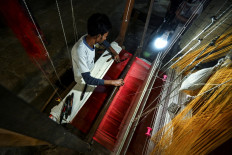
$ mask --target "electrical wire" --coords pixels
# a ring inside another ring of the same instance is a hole
[[[76,43],[78,39],[78,34],[76,26],[76,22],[75,17],[73,6],[73,2],[72,1],[74,0],[70,0],[71,5],[72,17],[73,23],[74,35],[74,39]]]
[[[150,109],[149,112],[148,110],[147,114],[146,113],[146,112],[141,115],[142,116],[136,117],[137,118],[133,121],[136,121],[145,115],[145,117],[140,120],[141,121],[137,124],[140,124],[144,118],[146,118],[146,115],[147,115],[150,113],[150,111],[149,113]],[[166,94],[166,98],[165,96],[164,99],[159,102],[161,102],[165,99],[177,88],[178,88],[178,87],[181,83],[181,82],[167,95]],[[160,94],[148,107],[143,111],[145,111],[151,106],[153,102],[157,100],[160,96]],[[176,79],[171,82],[172,83],[176,82],[175,81],[181,74],[179,74]],[[198,57],[205,51],[204,49],[202,53],[201,51],[199,55],[198,56]],[[156,107],[151,110],[151,111],[152,111],[156,109],[157,107],[158,109],[157,105]],[[227,31],[227,29],[223,32],[222,32],[220,36],[225,32]],[[224,40],[220,42],[218,46],[222,43],[225,39]],[[194,58],[196,59],[190,63],[192,63],[198,58]],[[175,96],[179,94],[178,92],[177,94],[173,95]],[[186,66],[184,70],[188,69],[187,68]],[[215,49],[218,47],[213,48]],[[173,99],[173,96],[172,97]]]
[[[128,17],[129,9],[131,4],[131,0],[130,0],[128,5],[127,12],[125,20],[125,22],[128,22]]]
[[[200,45],[201,41],[201,39],[200,39],[197,44],[196,44],[191,48],[183,55],[174,62],[171,64],[173,65],[171,65],[163,71],[163,73],[174,65],[178,62],[185,56],[191,52],[193,50],[199,45]],[[208,33],[207,32],[206,37],[202,38],[205,39],[208,35],[209,37],[209,33],[210,35],[213,31],[217,30],[215,29],[217,28],[223,24],[228,18],[232,16],[231,14],[227,14],[230,16],[227,17],[221,22],[213,29]],[[182,50],[179,52],[160,69],[162,69],[168,64],[178,55],[181,53],[182,53],[183,50]],[[232,10],[229,12],[230,13]]]
[[[42,39],[37,27],[33,18],[29,9],[25,0],[23,0],[24,3],[26,8],[33,23],[36,29],[36,31],[42,43],[48,57],[55,73],[57,78],[59,81],[61,85],[62,85],[61,81],[58,75],[52,60],[44,43],[43,39]]]
[[[69,58],[72,65],[72,63],[71,54],[69,50],[67,41],[65,32],[62,19],[59,7],[58,1],[56,0],[57,9],[60,21],[63,33],[66,46],[68,54],[69,54]]]
[[[183,48],[171,59],[164,65],[163,66],[161,69],[163,69],[165,67],[174,59],[180,54],[195,40],[203,33],[206,32],[207,29],[216,21],[214,17],[213,19],[212,17],[212,22],[208,25],[198,34],[190,41],[189,41],[187,45]],[[210,34],[217,28],[227,20],[229,18],[225,18],[225,20],[224,20],[218,24],[215,28],[208,33],[206,35],[203,39],[204,39]],[[185,56],[187,52],[188,53],[192,50],[196,48],[200,43],[202,39],[198,39],[198,41],[197,46],[195,43],[194,48],[190,48],[185,54]],[[221,16],[227,12],[225,11],[228,11],[230,7],[231,9],[231,4],[228,8],[215,18],[218,20],[218,18],[219,20]],[[229,17],[231,16],[230,14]],[[164,71],[165,72],[167,69]],[[218,11],[219,13],[219,10]]]
[[[183,82],[184,78],[183,78],[176,87],[172,90],[170,90],[172,91],[168,93],[164,99],[159,102],[161,102],[165,99],[177,88],[178,88],[181,83],[182,80]],[[150,108],[150,107],[152,104],[153,103],[160,97],[160,96],[161,95],[157,96],[153,102],[143,111],[145,111]],[[187,67],[186,67],[181,71],[180,75],[179,73],[178,76],[171,82],[173,82],[177,79],[178,79],[179,76],[182,75],[183,71],[187,69]],[[222,41],[225,41],[227,37],[226,37],[211,51],[213,51],[222,43],[224,42]],[[220,36],[227,31],[227,29],[230,29],[228,28],[224,30],[221,34]],[[152,109],[155,110],[157,108],[153,108],[151,109],[148,111],[152,110],[151,111],[153,110]],[[140,116],[141,117],[145,116],[144,115],[144,114]],[[200,52],[201,54],[204,52]],[[158,103],[156,106],[159,105]],[[193,59],[196,60],[196,59],[197,58]],[[190,62],[193,63],[193,62],[194,61]],[[137,119],[139,119],[138,116]],[[202,62],[204,59],[201,61]],[[188,76],[190,73],[187,75]],[[143,120],[142,118],[141,121]],[[177,94],[179,94],[178,92]],[[146,113],[148,112],[144,112]],[[149,114],[151,112],[148,113]]]
[[[185,23],[181,30],[175,38],[170,45],[163,54],[162,60],[164,57],[165,57],[171,48],[179,38],[181,35],[185,30],[190,23],[191,23],[195,16],[202,6],[206,1],[207,0],[205,0],[201,3],[199,3],[199,4],[192,14],[191,15],[189,19]]]

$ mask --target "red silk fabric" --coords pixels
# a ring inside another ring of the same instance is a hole
[[[74,126],[80,130],[85,133],[88,133],[94,121],[102,106],[107,98],[111,93],[114,87],[112,86],[97,86],[97,87],[94,91],[90,97],[78,113],[75,117],[71,123]],[[111,80],[116,79],[118,78],[128,62],[132,55],[124,50],[122,50],[119,55],[121,60],[127,58],[126,60],[120,63],[116,63],[114,62],[106,74],[103,79],[107,80]]]
[[[40,40],[36,31],[35,25],[32,22],[28,13],[25,8],[23,4],[24,3],[20,4],[18,0],[2,0],[0,6],[0,15],[3,19],[6,24],[10,27],[30,57],[31,58],[33,57],[38,59],[45,60],[46,58],[46,53],[44,48]],[[39,29],[40,33],[42,32]]]
[[[124,80],[125,84],[121,87],[120,88],[113,100],[103,119],[98,128],[93,138],[96,141],[108,149],[112,151],[113,151],[118,135],[119,134],[122,127],[123,125],[124,127],[123,120],[126,118],[129,111],[136,97],[142,90],[140,89],[144,81],[147,76],[150,66],[139,58],[136,58],[126,76]]]
[[[133,155],[137,154],[140,155],[145,154],[146,149],[148,149],[149,141],[149,140],[151,138],[144,134],[147,132],[147,127],[149,127],[153,128],[153,126],[152,125],[156,118],[155,117],[157,113],[157,111],[155,110],[145,116],[140,118],[138,125],[135,130],[133,136],[131,140],[126,154],[129,155]],[[164,82],[162,79],[153,77],[154,80],[155,78],[155,81],[152,88],[148,98],[144,109],[150,109],[151,107],[155,107],[158,103],[160,98],[156,99],[160,94],[162,89],[162,86]],[[160,74],[158,74],[159,77],[163,77],[162,73],[160,71]]]

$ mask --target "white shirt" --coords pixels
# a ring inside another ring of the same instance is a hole
[[[86,42],[85,37],[88,35],[83,35],[73,47],[71,52],[72,56],[72,60],[74,76],[75,81],[78,83],[82,77],[80,73],[91,72],[94,67],[95,51],[95,49],[90,47]]]

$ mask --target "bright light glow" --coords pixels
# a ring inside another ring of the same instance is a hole
[[[166,47],[167,43],[167,40],[162,37],[158,38],[157,38],[154,43],[155,47],[158,49],[162,49],[162,48]]]

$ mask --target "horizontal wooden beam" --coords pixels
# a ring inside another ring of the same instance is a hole
[[[0,146],[29,146],[46,145],[50,145],[50,144],[44,141],[43,141],[30,137],[7,130],[3,129],[0,128],[0,137],[1,141],[0,142]]]

